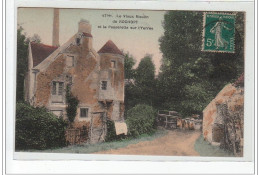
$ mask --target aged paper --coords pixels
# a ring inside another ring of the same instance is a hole
[[[220,10],[219,6],[208,8],[202,4],[190,6],[180,5],[157,8],[147,5],[136,8],[132,7],[127,10],[121,6],[111,10],[101,4],[97,7],[79,4],[75,5],[64,3],[64,6],[43,6],[27,7],[23,5],[17,5],[16,27],[17,35],[14,46],[17,53],[15,57],[17,69],[16,95],[14,112],[14,139],[13,150],[14,160],[140,160],[167,161],[223,161],[227,164],[231,161],[252,161],[253,141],[251,132],[253,117],[250,102],[252,95],[252,80],[247,77],[254,75],[248,66],[252,66],[252,58],[247,37],[252,37],[247,27],[253,25],[247,17],[251,15],[247,7],[236,8],[230,3]],[[118,133],[117,123],[125,123],[123,135]]]

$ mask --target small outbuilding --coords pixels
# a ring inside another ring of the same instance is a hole
[[[244,109],[244,75],[242,74],[235,83],[226,85],[217,95],[207,106],[203,111],[203,133],[204,139],[213,144],[214,145],[229,145],[231,145],[226,143],[232,143],[232,145],[239,145],[243,145],[243,131]],[[239,149],[234,147],[234,153]],[[238,146],[240,150],[239,151],[241,152],[240,146]]]

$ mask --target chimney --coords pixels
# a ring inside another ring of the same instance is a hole
[[[91,26],[89,22],[89,21],[82,19],[81,19],[78,25],[79,25],[78,30],[78,32],[82,32],[86,33],[91,34]]]
[[[54,10],[53,25],[53,32],[52,45],[55,46],[59,46],[59,9],[55,8]]]

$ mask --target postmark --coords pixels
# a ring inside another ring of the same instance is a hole
[[[236,53],[235,52],[235,23],[236,15],[234,14],[209,13],[208,13],[206,11],[204,14],[203,24],[204,26],[202,42],[202,51],[211,52]]]

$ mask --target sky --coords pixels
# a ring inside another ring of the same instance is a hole
[[[92,26],[93,46],[97,52],[108,40],[112,40],[116,44],[118,48],[130,53],[136,60],[136,67],[141,59],[147,54],[151,54],[156,68],[156,73],[158,73],[162,56],[162,54],[159,49],[159,44],[158,40],[163,34],[163,30],[162,23],[165,11],[130,10],[101,10],[79,9],[60,9],[60,15],[59,41],[60,45],[64,44],[68,40],[78,31],[78,23],[81,19],[88,20]],[[43,44],[52,45],[53,8],[19,8],[18,10],[17,23],[23,27],[27,37],[31,37],[35,34],[39,35]],[[98,28],[98,26],[126,26],[130,29],[124,29]],[[153,28],[153,30],[131,29],[129,27],[148,27]],[[125,20],[134,22],[133,24],[129,23],[119,23],[119,20]],[[136,15],[142,16],[146,16],[146,18],[136,18]],[[124,17],[124,15],[133,16],[135,18],[130,18]],[[113,19],[117,21],[117,23],[113,23]],[[121,18],[117,17],[121,15]],[[137,24],[135,23],[137,19]]]

